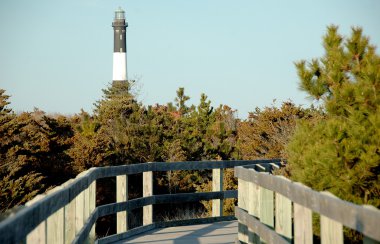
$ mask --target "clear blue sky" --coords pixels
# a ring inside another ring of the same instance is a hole
[[[146,104],[165,103],[173,101],[177,87],[184,87],[191,103],[198,103],[201,93],[208,95],[213,105],[226,104],[237,110],[239,117],[244,118],[256,107],[270,106],[275,98],[278,104],[291,98],[296,104],[310,104],[306,94],[298,90],[298,81],[293,61],[322,56],[321,38],[329,24],[339,25],[341,33],[349,35],[351,26],[361,26],[371,39],[371,43],[380,46],[380,0],[325,0],[321,1],[301,0],[276,1],[172,0],[151,1],[71,0],[60,1],[44,0],[0,0],[0,88],[5,89],[11,97],[11,106],[16,112],[29,111],[36,107],[50,113],[74,114],[82,109],[92,112],[94,102],[102,97],[102,91],[112,79],[113,31],[111,25],[114,10],[119,6],[125,9],[129,26],[127,30],[128,68],[129,78],[139,78],[139,100]]]

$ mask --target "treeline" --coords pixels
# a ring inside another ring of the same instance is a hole
[[[92,167],[138,163],[152,161],[184,161],[277,158],[287,159],[288,163],[282,173],[319,191],[327,190],[343,199],[361,204],[371,204],[380,208],[380,57],[360,28],[353,28],[351,36],[345,37],[339,35],[337,26],[330,26],[323,38],[325,53],[321,58],[296,63],[301,89],[320,102],[320,108],[304,108],[287,101],[278,107],[273,105],[262,109],[257,108],[244,120],[238,119],[233,109],[224,104],[214,108],[206,95],[202,94],[198,104],[188,105],[189,98],[180,87],[172,104],[144,106],[139,102],[133,92],[133,82],[114,82],[103,90],[104,96],[98,101],[92,114],[83,111],[73,116],[50,116],[39,110],[16,114],[9,109],[9,97],[4,90],[0,90],[0,199],[1,211],[23,204],[37,194],[62,183],[82,171]],[[186,191],[202,191],[210,187],[211,176],[209,171],[193,172],[187,170],[158,175],[159,190],[171,192]],[[227,172],[225,178],[227,189],[236,187],[231,171]]]
[[[198,105],[186,105],[189,98],[182,87],[178,89],[174,102],[164,105],[144,106],[136,100],[132,90],[133,81],[129,82],[113,82],[104,92],[103,98],[96,103],[96,107],[92,115],[83,111],[73,116],[50,116],[39,110],[17,114],[7,108],[9,97],[4,90],[0,90],[0,149],[1,177],[0,188],[2,192],[0,199],[2,211],[17,205],[23,204],[37,194],[62,183],[80,172],[92,167],[159,161],[173,162],[178,161],[245,159],[285,157],[284,147],[294,129],[297,119],[312,115],[316,110],[304,109],[289,102],[284,103],[279,109],[274,106],[256,110],[250,114],[249,119],[243,121],[237,118],[234,110],[223,104],[214,109],[206,95],[202,94]],[[159,185],[168,187],[168,191],[195,191],[207,187],[211,178],[210,172],[179,172],[166,173],[160,176]],[[231,184],[226,187],[235,187]]]

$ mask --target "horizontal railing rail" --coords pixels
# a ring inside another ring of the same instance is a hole
[[[15,214],[0,222],[0,243],[38,242],[43,243],[71,243],[72,241],[80,243],[90,234],[92,242],[95,238],[94,225],[98,217],[130,210],[138,206],[144,207],[144,225],[155,226],[159,225],[152,225],[152,212],[151,205],[155,204],[186,201],[209,200],[213,199],[213,208],[217,209],[217,214],[212,213],[214,217],[221,216],[222,206],[221,199],[236,197],[236,191],[222,191],[222,169],[253,164],[267,164],[280,163],[279,158],[269,160],[237,161],[222,161],[178,162],[174,163],[158,162],[97,168],[93,168],[81,173],[77,177],[56,188],[44,195],[40,195],[31,201],[23,208]],[[205,169],[213,169],[213,182],[217,183],[212,192],[204,193],[195,193],[164,195],[153,195],[152,180],[152,172],[160,171],[191,170],[203,170]],[[110,204],[96,207],[96,180],[103,178],[117,176],[118,192],[118,203]],[[143,173],[144,187],[143,198],[130,200],[127,199],[127,175]],[[117,219],[124,227],[120,227],[118,234],[127,231],[126,222],[126,216],[118,215]]]
[[[238,205],[235,210],[235,215],[240,223],[239,232],[239,240],[245,242],[254,243],[261,239],[269,243],[288,243],[293,240],[296,243],[312,243],[313,236],[312,227],[312,211],[321,215],[321,237],[322,243],[343,243],[343,225],[364,234],[364,243],[375,243],[374,240],[380,241],[380,210],[372,206],[366,205],[357,205],[340,199],[328,192],[318,192],[300,183],[290,181],[289,179],[282,177],[260,172],[262,168],[255,166],[249,168],[243,167],[235,167],[235,175],[238,179],[239,191]]]

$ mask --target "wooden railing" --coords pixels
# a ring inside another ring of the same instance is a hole
[[[94,242],[96,238],[94,224],[99,217],[117,213],[117,234],[99,239],[97,243],[104,243],[116,241],[158,227],[165,227],[177,225],[203,223],[235,219],[234,216],[222,216],[224,198],[236,198],[238,194],[235,190],[223,191],[223,169],[239,166],[260,164],[267,168],[269,164],[279,164],[279,160],[256,160],[254,161],[213,161],[168,163],[160,162],[97,168],[92,168],[80,174],[75,178],[43,195],[38,196],[26,204],[26,206],[12,216],[0,222],[0,243],[75,243]],[[213,192],[186,193],[178,194],[153,195],[153,172],[158,171],[185,170],[203,170],[206,169],[213,169]],[[212,200],[212,217],[207,218],[153,223],[152,204],[198,201],[200,200]],[[116,176],[116,194],[117,202],[96,207],[96,180],[103,178]],[[128,175],[143,173],[143,198],[128,200]],[[143,226],[129,230],[127,224],[128,212],[139,207],[143,207]]]
[[[313,243],[313,237],[312,212],[320,215],[321,243],[339,244],[344,242],[343,237],[343,225],[364,234],[363,243],[379,243],[380,239],[380,210],[374,207],[366,205],[357,205],[340,199],[328,192],[317,192],[302,184],[291,181],[284,177],[271,175],[266,173],[272,169],[261,165],[254,166],[243,166],[235,168],[235,176],[238,177],[238,205],[235,209],[235,215],[239,222],[238,227],[239,231],[238,238],[240,242],[249,243],[262,243],[259,241],[265,241],[265,243]]]

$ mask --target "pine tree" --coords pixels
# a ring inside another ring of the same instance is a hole
[[[313,98],[321,101],[326,112],[326,116],[309,121],[304,121],[300,123],[288,147],[289,161],[288,167],[294,180],[302,182],[319,191],[326,190],[346,200],[361,204],[371,204],[380,208],[380,76],[380,57],[375,52],[375,47],[369,44],[369,37],[363,36],[361,28],[352,28],[352,33],[350,37],[346,38],[338,34],[338,28],[330,25],[323,39],[325,55],[318,59],[314,59],[310,62],[302,61],[296,63],[301,89],[305,91]]]
[[[187,113],[189,109],[185,104],[190,98],[190,97],[185,95],[184,89],[185,88],[181,87],[177,90],[177,97],[175,99],[176,105],[181,116]]]
[[[111,85],[107,89],[103,89],[103,98],[95,104],[95,109],[94,113],[98,121],[103,125],[115,123],[116,124],[118,120],[121,120],[126,117],[132,113],[140,106],[131,92],[133,81],[113,81]]]

